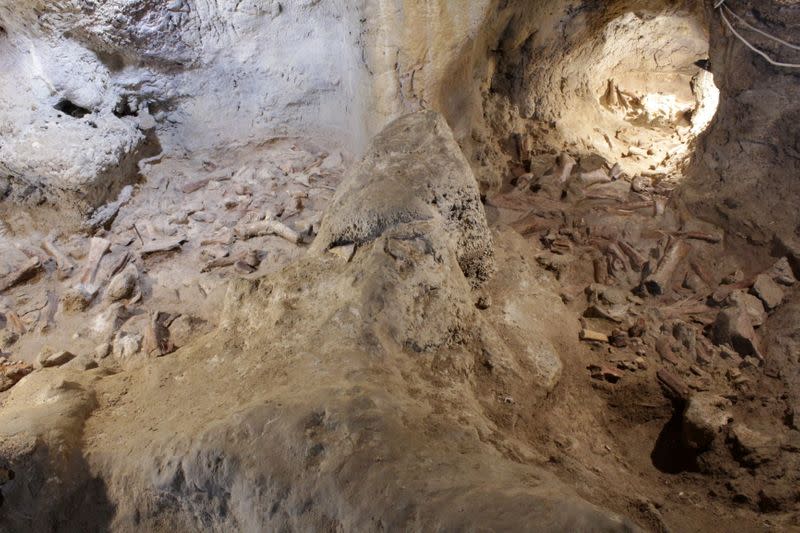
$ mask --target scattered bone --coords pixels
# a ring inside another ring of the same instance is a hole
[[[110,242],[104,238],[95,237],[91,239],[89,252],[83,272],[81,276],[79,288],[87,293],[92,295],[96,293],[97,289],[94,285],[98,269],[103,256],[108,250],[110,246]]]
[[[592,364],[586,368],[590,371],[592,379],[603,380],[613,384],[620,381],[624,376],[622,372],[612,367],[604,365],[596,365]]]
[[[646,277],[643,284],[650,295],[661,295],[666,293],[674,276],[675,272],[688,253],[688,246],[681,240],[674,240],[669,246],[655,269],[655,271]]]
[[[627,155],[630,156],[646,157],[648,155],[647,151],[637,146],[630,146],[628,149]]]
[[[635,176],[631,183],[631,189],[635,192],[639,193],[643,193],[649,190],[652,186],[652,181],[650,178],[642,176]]]
[[[0,282],[0,293],[5,291],[29,280],[35,276],[42,268],[41,260],[37,257],[31,257],[24,265],[14,272],[4,277]]]
[[[659,382],[666,390],[669,396],[681,401],[685,401],[689,398],[690,394],[689,388],[683,380],[665,368],[662,368],[657,371],[657,378]]]
[[[95,230],[102,227],[106,227],[116,216],[121,208],[131,200],[133,193],[133,187],[129,185],[123,188],[119,194],[117,200],[99,208],[94,212],[90,219],[85,222],[84,227],[90,230]]]
[[[206,187],[210,182],[215,181],[222,181],[231,180],[230,176],[215,176],[201,179],[189,182],[185,184],[181,187],[181,191],[186,194],[190,194],[198,191]]]
[[[61,251],[51,239],[45,239],[42,243],[43,249],[55,259],[57,267],[65,276],[70,276],[76,267],[75,263],[65,254]]]
[[[580,333],[580,339],[585,341],[594,342],[609,343],[609,336],[600,332],[599,332],[584,328]]]
[[[224,256],[212,260],[208,262],[202,267],[201,272],[208,272],[215,269],[227,267],[232,266],[239,260],[235,258],[230,256]]]
[[[632,269],[636,272],[641,272],[647,263],[647,259],[630,244],[623,240],[619,240],[617,243],[622,251],[629,258]]]
[[[602,169],[597,169],[591,172],[584,172],[580,174],[580,178],[581,182],[587,186],[589,186],[601,183],[607,183],[612,181],[612,178]]]
[[[148,242],[144,245],[140,251],[140,255],[143,257],[154,254],[172,251],[180,249],[182,245],[187,240],[183,235],[178,237],[173,237],[156,240]]]
[[[246,240],[259,236],[270,235],[275,235],[295,244],[299,244],[302,240],[302,236],[297,232],[281,222],[268,217],[263,220],[237,229],[236,233],[241,239]]]
[[[666,210],[666,206],[668,202],[667,198],[659,196],[655,198],[653,203],[654,209],[654,216],[658,217],[663,216]]]
[[[622,168],[619,163],[615,163],[611,169],[610,172],[611,179],[617,181],[621,176],[622,174]]]
[[[571,157],[568,153],[564,152],[558,156],[555,169],[551,173],[556,176],[558,183],[565,183],[571,175],[573,169],[577,163],[575,159]]]
[[[699,240],[714,244],[721,242],[723,238],[722,235],[708,233],[702,232],[678,232],[674,236],[694,240]]]

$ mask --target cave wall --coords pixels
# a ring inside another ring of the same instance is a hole
[[[707,7],[710,24],[711,68],[721,93],[720,105],[716,118],[700,141],[688,179],[682,189],[683,197],[697,215],[715,222],[755,244],[799,250],[800,226],[800,127],[800,70],[771,66],[733,36],[720,18]],[[795,0],[737,0],[726,2],[731,9],[757,27],[787,41],[799,44],[796,27],[800,26],[800,3]],[[800,53],[779,45],[751,32],[743,32],[754,44],[782,61],[800,63]]]
[[[190,0],[158,1],[0,0],[0,61],[6,73],[0,82],[0,196],[8,196],[8,175],[23,183],[22,196],[35,197],[29,186],[77,192],[88,204],[98,204],[127,180],[148,141],[155,138],[166,151],[184,153],[261,141],[273,135],[306,135],[360,154],[368,139],[399,114],[428,108],[444,114],[472,165],[484,191],[498,187],[507,173],[520,136],[528,136],[539,151],[592,151],[613,160],[625,148],[605,133],[618,125],[600,110],[598,97],[607,76],[654,71],[667,77],[677,75],[702,54],[705,38],[710,41],[711,70],[723,94],[718,117],[700,143],[682,195],[699,215],[713,220],[756,242],[767,242],[778,232],[787,239],[797,238],[796,206],[798,199],[798,71],[771,67],[732,37],[710,5],[694,0],[617,0],[613,2],[492,0],[367,0],[217,1]],[[735,1],[727,3],[755,24],[789,40],[799,17],[794,0]],[[63,100],[93,113],[79,120],[53,109]],[[787,53],[786,48],[772,47],[771,54]],[[679,58],[675,65],[658,58]]]
[[[0,53],[4,74],[0,80],[0,167],[17,188],[16,200],[24,201],[32,189],[40,189],[58,204],[75,196],[90,206],[100,204],[131,178],[143,144],[156,142],[168,152],[180,154],[260,142],[274,135],[309,135],[323,140],[326,144],[357,150],[368,141],[364,108],[369,100],[369,84],[362,36],[363,3],[340,0],[298,0],[289,2],[241,0],[185,0],[85,1],[1,0],[0,5]],[[54,109],[65,102],[71,111]]]

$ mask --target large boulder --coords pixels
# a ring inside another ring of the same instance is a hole
[[[464,274],[473,282],[485,281],[493,270],[492,240],[484,215],[477,183],[444,118],[436,112],[419,112],[396,119],[373,140],[361,162],[354,166],[336,192],[314,245],[317,251],[355,242],[359,246],[374,240],[390,229],[403,224],[435,219],[454,241],[452,246]]]

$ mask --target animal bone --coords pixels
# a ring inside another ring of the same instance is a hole
[[[181,236],[175,237],[152,241],[145,244],[139,253],[143,257],[156,253],[171,251],[180,248],[182,244],[186,241],[186,237]]]
[[[31,257],[25,264],[16,271],[8,275],[2,280],[0,280],[0,292],[3,292],[19,284],[29,280],[37,274],[42,267],[42,263],[38,257]]]
[[[98,290],[93,287],[95,278],[97,275],[97,270],[100,266],[101,261],[111,245],[109,241],[100,237],[92,237],[92,241],[89,245],[89,255],[86,261],[86,265],[83,269],[83,273],[81,276],[81,285],[89,290],[90,294]],[[90,288],[94,288],[93,292]]]
[[[648,292],[652,295],[660,295],[665,293],[678,267],[688,253],[688,246],[681,240],[676,240],[670,244],[659,262],[654,272],[645,278],[643,283]]]
[[[89,220],[85,222],[84,227],[91,230],[106,226],[110,222],[114,219],[122,206],[128,203],[132,197],[133,191],[133,187],[129,185],[122,189],[116,201],[107,204],[97,209]]]
[[[237,229],[237,234],[241,239],[245,240],[259,236],[270,235],[275,235],[295,244],[299,244],[302,239],[301,235],[297,232],[281,222],[268,217],[263,220],[246,226],[242,228]]]
[[[67,276],[71,274],[76,267],[75,263],[65,254],[59,249],[51,239],[45,239],[42,243],[43,249],[55,259],[58,269]]]

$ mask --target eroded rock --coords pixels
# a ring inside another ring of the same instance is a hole
[[[691,396],[684,411],[683,426],[683,437],[686,444],[694,449],[703,450],[709,447],[718,436],[723,428],[729,423],[731,416],[729,409],[731,405],[730,401],[722,397],[707,393],[698,393]]]

